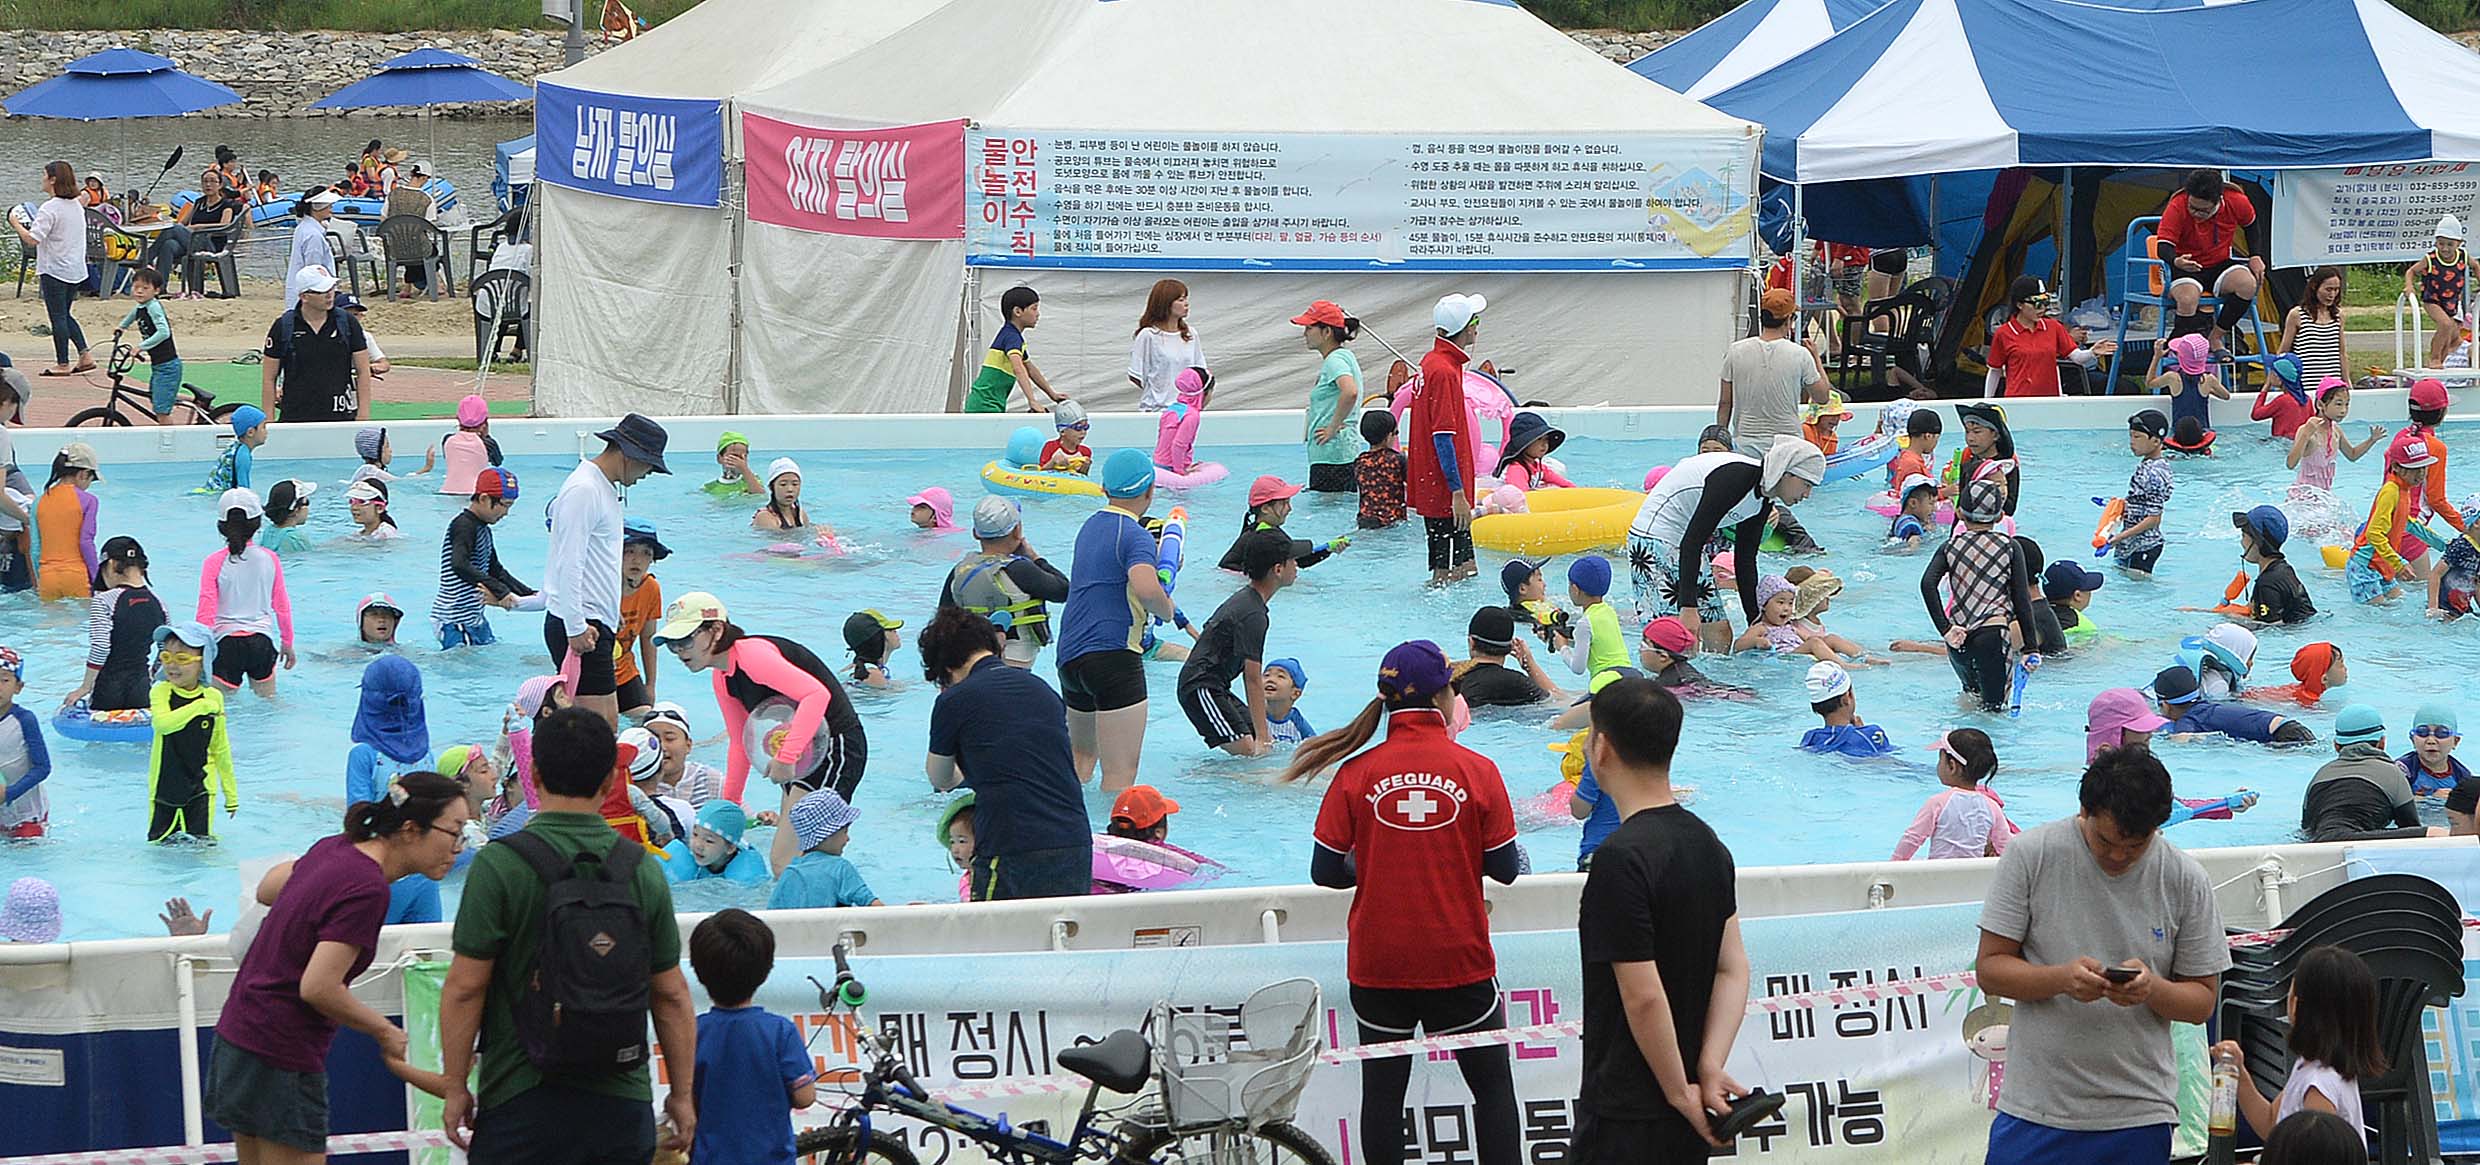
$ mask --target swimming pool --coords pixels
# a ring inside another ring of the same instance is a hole
[[[1884,859],[1934,781],[1921,747],[1949,726],[1987,728],[2003,757],[1997,784],[2018,823],[2072,813],[2084,703],[2100,687],[2144,685],[2176,642],[2217,620],[2172,608],[2214,604],[2237,562],[2229,512],[2282,497],[2291,476],[2275,444],[2242,429],[2224,434],[2219,458],[2179,461],[2168,554],[2155,581],[2112,578],[2093,604],[2105,640],[2035,678],[2020,721],[1963,711],[1944,660],[1920,655],[1857,673],[1861,713],[1907,749],[1900,761],[1850,762],[1798,754],[1793,744],[1816,721],[1799,689],[1800,666],[1756,656],[1703,663],[1714,678],[1760,688],[1760,699],[1692,703],[1675,775],[1745,866]],[[302,660],[273,701],[234,697],[232,727],[243,808],[211,850],[143,845],[145,748],[71,743],[53,735],[52,838],[5,848],[8,875],[38,874],[61,885],[70,940],[155,934],[161,900],[182,893],[229,925],[238,861],[293,852],[336,826],[360,657],[350,655],[354,602],[383,588],[411,611],[406,638],[418,642],[433,585],[440,534],[456,503],[409,483],[395,492],[405,540],[382,548],[343,543],[345,461],[279,461],[283,440],[261,455],[260,486],[287,475],[320,482],[310,530],[319,545],[286,561]],[[766,560],[741,503],[721,505],[692,488],[712,469],[697,440],[679,437],[675,476],[632,489],[628,512],[658,521],[675,555],[656,569],[668,594],[710,589],[753,631],[789,635],[839,663],[845,614],[874,606],[909,623],[897,674],[918,676],[908,636],[927,616],[946,567],[969,543],[911,530],[902,499],[926,485],[945,485],[969,508],[991,449],[805,454],[813,510],[857,545],[843,560]],[[1377,655],[1402,638],[1430,637],[1459,655],[1471,610],[1496,599],[1497,555],[1483,553],[1483,579],[1439,593],[1427,590],[1417,527],[1370,532],[1274,601],[1270,654],[1302,659],[1311,681],[1301,707],[1321,729],[1347,721],[1368,698]],[[1304,882],[1317,788],[1270,785],[1281,759],[1241,761],[1205,751],[1170,697],[1176,665],[1154,664],[1151,724],[1141,777],[1181,801],[1172,839],[1229,865],[1231,885]],[[2381,707],[2397,727],[2420,700],[2471,698],[2466,626],[2430,625],[2413,609],[2349,609],[2338,573],[2324,570],[2301,531],[2293,555],[2325,615],[2307,628],[2265,632],[2258,675],[2279,683],[2298,644],[2328,638],[2346,647],[2353,689],[2305,716],[2322,736],[2352,691]],[[919,774],[932,688],[916,679],[893,693],[858,693],[873,755],[849,855],[887,902],[952,901],[956,880],[931,832],[940,805]],[[1828,486],[1798,511],[1831,551],[1821,560],[1852,583],[1825,622],[1868,645],[1931,635],[1916,588],[1921,562],[1879,553],[1885,520],[1860,508],[1872,483]],[[138,535],[156,562],[156,587],[185,616],[214,536],[211,499],[185,494],[206,471],[198,462],[136,463],[107,454],[101,532]],[[2182,742],[2163,748],[2184,795],[2257,788],[2264,801],[2237,821],[2181,824],[2169,836],[2187,847],[2287,841],[2296,827],[2301,786],[2330,752]],[[2087,498],[2121,491],[2131,464],[2120,430],[2024,432],[2026,498],[2018,522],[2051,552],[2082,555],[2098,512]],[[545,670],[536,615],[498,614],[498,647],[444,654],[419,646],[435,747],[490,738],[519,680]],[[26,654],[29,704],[47,718],[82,666],[83,607],[0,598],[0,639]],[[1237,531],[1249,477],[1266,470],[1302,473],[1297,445],[1213,447],[1233,477],[1187,494],[1195,558],[1210,564]],[[1546,713],[1486,714],[1462,739],[1498,760],[1519,803],[1557,780]],[[1576,438],[1560,452],[1580,485],[1628,485],[1688,452],[1687,441]],[[540,582],[543,504],[573,461],[517,456],[528,499],[499,530],[502,555],[521,579]],[[1027,534],[1036,547],[1063,559],[1090,501],[1027,500]],[[1572,869],[1577,826],[1557,819],[1525,822],[1523,838],[1538,871]],[[1303,494],[1289,529],[1320,540],[1352,529],[1353,499]],[[658,694],[686,705],[703,735],[721,730],[706,684],[664,660]],[[1202,566],[1181,582],[1181,606],[1200,619],[1237,583]],[[2343,467],[2342,504],[2354,525],[2378,479],[2374,459]],[[763,902],[710,881],[683,889],[684,910]],[[2447,429],[2459,466],[2480,465],[2468,427]],[[1109,800],[1088,792],[1097,823]]]

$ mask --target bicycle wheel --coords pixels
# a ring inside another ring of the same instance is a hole
[[[1272,1122],[1249,1130],[1209,1129],[1184,1134],[1153,1126],[1132,1131],[1120,1150],[1114,1165],[1177,1165],[1192,1162],[1220,1165],[1336,1165],[1333,1157],[1309,1135],[1287,1122]]]
[[[794,1146],[796,1158],[825,1165],[858,1165],[854,1151],[858,1130],[851,1125],[827,1125],[798,1130]],[[888,1132],[874,1132],[859,1159],[886,1165],[918,1165],[916,1156],[906,1144]]]
[[[204,411],[204,415],[197,423],[220,425],[228,424],[233,413],[242,407],[240,402],[215,406]]]
[[[67,422],[67,427],[128,427],[131,422],[117,411],[107,407],[93,407],[76,413]]]

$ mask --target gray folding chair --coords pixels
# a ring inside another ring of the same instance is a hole
[[[421,215],[401,214],[388,217],[378,224],[377,233],[389,268],[418,267],[423,268],[427,294],[433,299],[455,294],[450,264],[450,240],[445,231]],[[387,284],[392,298],[395,285],[394,270],[389,270]]]

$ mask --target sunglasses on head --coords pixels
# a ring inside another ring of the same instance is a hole
[[[2440,726],[2421,725],[2413,727],[2409,733],[2413,738],[2458,739],[2460,733]]]

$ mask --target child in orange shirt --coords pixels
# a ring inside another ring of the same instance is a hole
[[[658,580],[650,573],[653,563],[669,556],[670,551],[660,542],[656,525],[644,519],[630,518],[624,524],[622,578],[624,591],[620,609],[620,623],[615,632],[614,664],[619,704],[622,713],[634,716],[652,707],[655,701],[654,668],[659,653],[654,644],[654,632],[660,624],[664,601]]]

